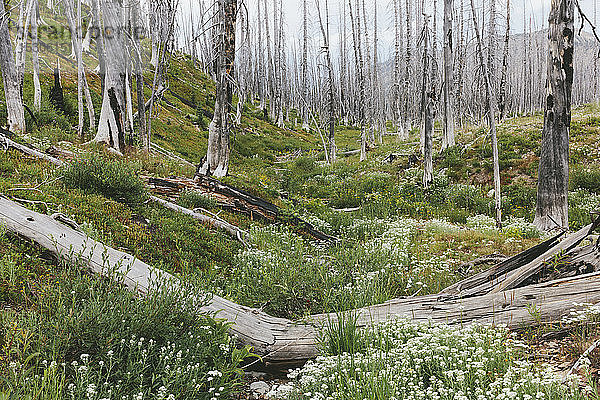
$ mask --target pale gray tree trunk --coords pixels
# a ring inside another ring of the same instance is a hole
[[[136,81],[137,109],[138,121],[139,127],[138,132],[138,136],[142,150],[149,153],[150,149],[150,138],[146,126],[146,116],[144,92],[144,77],[143,73],[141,40],[142,28],[141,5],[140,0],[134,0],[132,7],[131,17],[133,29],[132,36],[132,42],[134,54],[134,74]]]
[[[423,175],[423,185],[426,190],[433,180],[433,132],[434,126],[433,103],[433,98],[435,95],[435,91],[431,76],[432,65],[431,64],[430,45],[429,16],[425,16],[422,39],[423,43],[423,66],[422,70],[423,74],[422,90],[423,122],[424,123],[422,136],[423,140],[423,154],[424,158]]]
[[[75,13],[75,7],[72,0],[64,0],[65,13],[71,33],[71,40],[72,46],[76,60],[77,68],[77,90],[78,112],[78,118],[77,133],[82,140],[85,132],[83,131],[85,118],[84,113],[84,84],[85,74],[83,61],[82,46],[81,12],[81,2],[78,0],[76,5],[77,15]]]
[[[503,57],[502,64],[502,70],[499,90],[500,94],[499,104],[500,118],[503,119],[505,118],[507,109],[507,95],[506,91],[508,68],[508,62],[510,39],[510,6],[511,8],[510,0],[507,0],[506,30],[505,32],[504,43]]]
[[[31,37],[32,59],[33,72],[34,94],[34,108],[37,112],[41,110],[41,88],[39,76],[40,71],[39,54],[39,38],[38,34],[39,20],[39,0],[34,0],[33,11],[31,22]]]
[[[571,99],[573,79],[574,29],[574,0],[552,0],[549,21],[549,49],[547,63],[547,76],[546,101],[538,177],[536,212],[534,223],[539,229],[568,228],[568,209],[569,139],[571,116]]]
[[[20,3],[20,11],[16,35],[15,56],[15,62],[20,86],[22,91],[23,82],[24,80],[25,66],[27,45],[29,26],[33,9],[34,1],[30,0],[27,3],[23,0]]]
[[[21,92],[21,87],[19,77],[15,63],[8,24],[10,15],[2,8],[0,11],[0,69],[2,74],[7,111],[7,121],[8,129],[13,132],[18,134],[26,131],[23,102]]]
[[[444,0],[444,24],[443,28],[444,32],[444,74],[443,103],[444,111],[443,116],[444,120],[443,127],[444,131],[442,143],[442,149],[455,145],[454,105],[454,33],[453,28],[454,0]]]
[[[221,177],[227,175],[229,169],[231,122],[230,114],[233,94],[232,87],[234,76],[236,32],[237,0],[218,0],[218,34],[216,38],[215,49],[217,58],[215,64],[217,77],[214,116],[209,128],[209,133],[207,154],[204,163],[199,170],[199,174]]]
[[[95,141],[105,143],[119,152],[124,148],[125,141],[124,120],[123,116],[125,112],[125,83],[124,78],[126,66],[125,50],[119,32],[123,34],[124,30],[122,14],[123,8],[119,0],[102,0],[101,4],[102,14],[102,40],[106,59],[111,61],[106,63],[106,69],[104,83],[103,101]],[[106,29],[108,27],[113,29]]]
[[[335,104],[334,85],[333,66],[331,58],[329,43],[329,15],[328,0],[325,0],[325,16],[326,22],[324,26],[322,18],[319,0],[315,0],[318,14],[319,23],[323,39],[323,43],[322,50],[324,53],[326,61],[327,77],[327,100],[328,122],[328,159],[329,163],[334,163],[336,158],[335,129]]]
[[[348,0],[349,12],[352,27],[353,41],[356,64],[358,75],[359,94],[358,103],[358,120],[361,128],[360,145],[360,161],[364,161],[366,158],[366,140],[365,117],[365,87],[364,68],[361,44],[362,40],[360,36],[360,14],[359,12],[360,8],[357,2],[357,14],[355,18],[353,11],[353,6],[351,0]]]
[[[483,50],[483,45],[477,19],[477,15],[475,9],[474,0],[471,0],[471,6],[473,22],[477,41],[477,51],[479,58],[479,64],[483,74],[486,97],[485,103],[490,130],[493,159],[494,181],[495,217],[497,226],[502,227],[501,198],[500,171],[499,166],[499,158],[496,125],[496,100],[491,86],[489,69],[485,61]]]

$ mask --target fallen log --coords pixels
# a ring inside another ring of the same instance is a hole
[[[13,141],[4,135],[0,135],[0,145],[17,150],[23,153],[43,160],[58,166],[64,165],[64,162],[56,158],[46,154],[38,150],[31,147],[20,144]]]
[[[190,216],[195,219],[225,231],[245,245],[245,240],[248,236],[248,233],[233,225],[221,219],[212,217],[190,210],[154,196],[151,196],[151,200],[173,211],[181,213]],[[4,136],[0,135],[0,143],[8,147],[13,148],[21,152],[46,161],[58,166],[63,166],[66,164],[63,161],[50,155],[45,154],[33,148],[19,144],[9,139]],[[74,153],[64,151],[52,146],[47,151],[54,155],[62,155],[71,158],[75,157]]]
[[[581,229],[573,234],[556,246],[551,248],[543,254],[530,262],[520,267],[512,272],[492,290],[492,293],[498,293],[505,290],[515,288],[533,276],[539,273],[544,266],[546,262],[559,253],[563,253],[568,252],[574,248],[595,230],[600,224],[600,216],[591,224]]]
[[[487,295],[464,298],[440,299],[438,295],[394,299],[384,303],[356,310],[359,326],[363,327],[395,317],[403,317],[413,321],[468,324],[475,323],[503,324],[510,328],[521,328],[545,322],[558,321],[570,312],[573,303],[595,303],[600,301],[600,273],[593,273],[573,278],[563,279]],[[104,245],[46,215],[29,210],[7,199],[0,197],[0,224],[10,232],[31,240],[63,259],[89,268],[96,273],[112,276],[134,291],[144,294],[155,288],[168,288],[178,285],[178,279],[167,273],[156,269],[130,255]],[[217,317],[231,322],[230,332],[238,338],[240,344],[253,346],[255,353],[262,356],[264,362],[302,362],[316,356],[318,352],[318,330],[326,322],[337,318],[336,314],[326,314],[314,315],[301,321],[294,321],[272,317],[260,310],[239,305],[214,295],[209,304],[200,308],[201,312],[215,313]],[[536,313],[531,312],[532,307],[536,309]]]
[[[440,292],[440,296],[445,297],[459,296],[462,297],[469,297],[486,294],[492,290],[508,276],[508,274],[521,266],[529,263],[547,252],[558,244],[559,240],[564,234],[561,233],[527,250],[505,260],[486,270],[472,276],[445,289]]]
[[[281,208],[272,203],[251,194],[245,191],[223,183],[213,178],[200,176],[195,179],[183,178],[166,178],[144,177],[155,193],[175,199],[185,190],[194,190],[216,200],[219,207],[231,212],[243,214],[252,219],[258,219],[269,222],[280,222],[287,223],[295,227],[300,231],[318,240],[329,241],[337,241],[338,239],[322,232],[317,229],[310,223],[298,217],[286,215]]]

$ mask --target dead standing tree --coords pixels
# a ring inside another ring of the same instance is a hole
[[[430,27],[429,29],[430,16],[424,14],[424,22],[421,40],[423,48],[423,62],[422,101],[421,105],[423,114],[424,128],[422,136],[423,140],[424,170],[423,168],[423,185],[426,190],[433,181],[433,140],[434,118],[434,109],[435,87],[434,83],[431,79],[432,75],[431,70],[432,70],[430,48]]]
[[[534,223],[539,229],[548,230],[558,227],[563,228],[568,227],[568,212],[569,136],[571,117],[571,98],[573,79],[574,23],[574,0],[552,0],[549,21],[549,48],[547,64],[547,76],[546,101],[538,177],[538,184],[536,208]]]
[[[474,0],[471,0],[471,7],[473,24],[477,41],[477,51],[479,59],[479,64],[483,76],[486,95],[485,105],[489,124],[493,157],[494,184],[495,213],[497,226],[501,227],[502,222],[501,207],[500,175],[498,146],[495,115],[496,117],[496,102],[490,78],[489,66],[486,64],[483,52],[483,45],[475,7]]]
[[[15,133],[21,133],[25,132],[26,128],[24,113],[24,108],[21,93],[20,82],[13,54],[9,28],[10,13],[3,7],[0,11],[0,68],[2,75],[7,111],[7,125],[9,130]]]
[[[222,177],[227,175],[229,167],[230,147],[230,137],[232,126],[230,114],[232,106],[234,75],[236,32],[237,0],[218,0],[217,6],[218,32],[215,38],[215,53],[216,97],[213,120],[210,122],[207,155],[198,172],[203,175],[213,175],[217,177]]]
[[[102,13],[101,34],[99,38],[106,60],[111,60],[105,64],[103,101],[95,141],[105,143],[116,150],[121,151],[125,144],[124,114],[125,110],[125,73],[127,58],[126,51],[123,45],[122,35],[124,31],[123,20],[123,7],[119,0],[101,0],[101,7]]]
[[[333,65],[331,60],[329,34],[329,15],[328,0],[325,0],[325,25],[323,22],[319,0],[315,0],[321,32],[323,37],[322,53],[325,55],[325,63],[327,86],[327,99],[328,131],[328,159],[330,163],[334,163],[336,158],[335,131],[336,116],[335,113],[335,105]]]
[[[444,109],[443,117],[444,119],[443,128],[444,130],[442,144],[442,149],[456,145],[455,144],[454,115],[453,99],[454,91],[454,75],[453,71],[454,67],[453,25],[454,5],[454,0],[444,0],[444,23],[443,27],[444,35],[443,61],[444,69],[443,105]]]

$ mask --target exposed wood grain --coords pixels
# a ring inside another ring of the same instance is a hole
[[[573,278],[563,279],[502,292],[473,297],[440,299],[438,295],[395,299],[381,304],[357,310],[359,326],[365,326],[395,317],[403,317],[411,320],[469,324],[474,323],[504,324],[511,328],[519,328],[540,322],[531,312],[532,306],[537,309],[542,321],[555,321],[568,314],[574,302],[597,303],[600,299],[600,272]],[[0,197],[0,223],[9,231],[31,240],[68,261],[90,268],[93,272],[105,275],[112,271],[116,272],[117,279],[133,290],[143,294],[155,288],[177,287],[180,283],[179,279],[165,272],[156,269],[130,255],[104,245],[71,228],[60,223],[48,216],[27,209],[7,199]],[[253,346],[256,354],[261,355],[266,362],[301,362],[317,355],[317,329],[325,322],[336,318],[335,314],[315,315],[299,322],[270,316],[259,310],[239,305],[214,295],[209,304],[201,308],[202,312],[216,313],[217,317],[233,322],[229,331],[238,338],[241,344]]]
[[[448,287],[440,292],[440,296],[455,296],[468,297],[486,294],[503,281],[508,275],[511,272],[519,267],[529,263],[555,246],[559,243],[559,239],[563,236],[563,232],[551,238],[492,267]]]
[[[498,293],[505,290],[515,288],[529,278],[538,273],[544,266],[546,262],[556,255],[562,252],[567,252],[574,248],[596,228],[600,222],[600,218],[597,218],[595,222],[583,228],[571,235],[561,242],[530,262],[522,266],[515,270],[492,290],[492,293]]]

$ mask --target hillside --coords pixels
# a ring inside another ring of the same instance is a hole
[[[555,334],[570,337],[549,360],[554,367],[566,362],[570,366],[597,337],[597,309],[583,307],[585,317],[568,325],[539,323],[514,335],[502,328],[415,324],[395,319],[373,330],[357,334],[355,315],[344,312],[402,297],[432,295],[509,257],[538,244],[548,236],[533,226],[540,138],[543,119],[541,114],[518,116],[503,121],[499,127],[504,227],[497,229],[493,217],[491,145],[482,126],[463,126],[457,134],[458,145],[435,155],[433,185],[423,190],[418,131],[412,131],[407,141],[400,141],[390,126],[382,142],[370,147],[366,161],[359,162],[360,130],[353,126],[337,126],[335,131],[340,159],[332,165],[326,165],[318,129],[303,130],[292,109],[283,130],[267,119],[257,103],[244,104],[241,124],[235,131],[230,172],[223,182],[280,206],[283,216],[274,223],[221,206],[215,198],[189,190],[176,193],[176,203],[189,209],[200,209],[250,232],[245,244],[219,230],[147,200],[153,192],[147,178],[192,178],[206,151],[207,129],[214,107],[214,84],[186,55],[172,54],[166,79],[169,88],[158,107],[152,134],[155,150],[147,155],[130,146],[121,157],[76,138],[76,90],[70,62],[61,60],[66,109],[58,111],[47,99],[53,80],[48,67],[55,64],[55,53],[44,49],[43,110],[28,119],[28,134],[13,139],[59,156],[67,162],[59,168],[11,149],[4,149],[0,161],[0,195],[42,214],[65,217],[87,236],[189,282],[193,294],[208,292],[276,316],[300,321],[309,315],[327,312],[338,313],[340,320],[322,326],[323,358],[292,374],[297,398],[319,390],[315,376],[352,387],[352,382],[369,382],[360,370],[379,374],[380,384],[393,374],[414,387],[431,378],[433,386],[418,387],[425,399],[429,389],[476,392],[490,386],[490,398],[498,398],[506,387],[524,396],[543,392],[547,398],[587,398],[586,394],[539,369],[542,352],[535,350]],[[227,335],[228,324],[216,316],[197,313],[196,304],[186,302],[188,292],[136,296],[105,277],[99,277],[55,259],[48,251],[2,229],[0,235],[1,378],[0,399],[127,398],[176,398],[235,398],[249,379],[242,366],[255,361],[251,349],[236,347],[235,339]],[[600,105],[576,107],[571,127],[570,228],[575,231],[593,222],[591,212],[600,208]],[[298,216],[339,241],[317,242],[289,221]],[[581,373],[583,382],[595,385],[598,350],[589,356],[594,367]],[[356,398],[390,398],[394,388],[383,385],[381,395],[357,389]],[[95,105],[100,107],[99,78],[89,73]],[[25,103],[32,104],[31,76],[27,75],[24,88]],[[561,269],[560,255],[546,264],[546,272]],[[440,149],[440,126],[436,126],[435,149]],[[479,263],[468,263],[491,254],[497,258]],[[334,398],[340,386],[323,389]],[[5,117],[5,106],[0,102],[0,121]],[[449,363],[447,369],[439,367],[438,360]],[[531,315],[539,312],[532,302]]]

